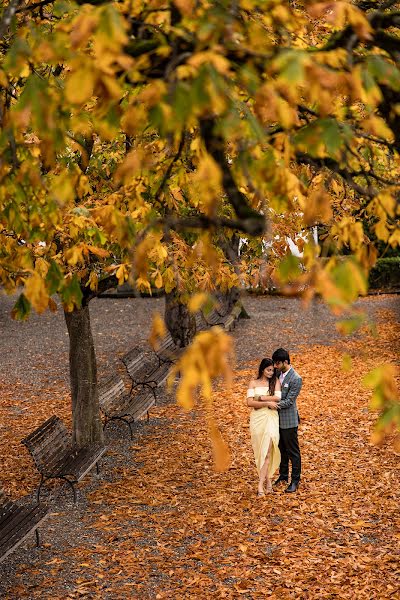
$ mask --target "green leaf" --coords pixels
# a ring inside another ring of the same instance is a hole
[[[382,57],[378,56],[370,56],[367,60],[367,67],[369,72],[375,80],[382,84],[389,86],[396,91],[400,91],[400,71],[395,65],[390,63]]]
[[[62,17],[62,16],[70,11],[72,7],[71,8],[71,3],[64,0],[56,0],[53,7],[53,15],[56,17]]]
[[[58,292],[60,285],[63,280],[63,274],[61,270],[55,261],[51,259],[50,266],[47,273],[46,278],[46,283],[48,290],[50,296]]]
[[[80,283],[76,275],[73,275],[71,281],[67,283],[61,292],[60,295],[64,304],[68,305],[69,307],[73,306],[74,307],[80,308],[83,296],[81,288]]]
[[[25,320],[28,318],[31,311],[31,304],[24,294],[21,294],[15,304],[11,312],[12,318],[16,320]]]
[[[294,136],[293,140],[296,146],[301,150],[317,157],[330,157],[336,159],[340,158],[340,154],[346,143],[350,141],[353,135],[349,127],[338,123],[335,119],[329,118],[317,119],[312,123],[304,127]]]
[[[294,51],[282,51],[273,62],[273,66],[279,73],[279,78],[293,84],[301,84],[304,80],[305,75],[304,68],[304,59],[308,58],[306,54],[296,50]]]
[[[382,367],[377,367],[371,371],[366,375],[365,376],[362,381],[364,386],[370,389],[373,389],[377,387],[380,383],[382,379]]]
[[[337,322],[337,329],[344,335],[350,335],[359,329],[365,322],[365,315],[357,315],[350,318]]]
[[[301,262],[298,257],[297,257],[289,253],[280,263],[278,269],[279,275],[281,280],[285,282],[295,279],[301,274]]]

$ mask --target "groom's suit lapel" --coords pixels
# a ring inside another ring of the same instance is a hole
[[[294,369],[292,367],[289,372],[285,377],[282,383],[282,396],[286,396],[288,390],[288,386],[291,380],[292,380],[295,373]],[[286,385],[287,383],[287,387]]]

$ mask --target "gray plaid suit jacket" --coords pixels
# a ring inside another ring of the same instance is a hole
[[[279,418],[279,427],[282,429],[287,429],[297,427],[299,423],[299,416],[296,401],[302,386],[302,379],[296,371],[292,367],[285,377],[282,384],[281,399],[278,404]]]

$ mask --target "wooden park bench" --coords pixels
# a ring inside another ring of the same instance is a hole
[[[224,315],[222,315],[214,308],[208,315],[204,315],[204,318],[210,327],[219,325],[230,331],[233,329],[241,311],[241,307],[240,303],[236,303],[231,311]]]
[[[152,390],[154,394],[156,388],[163,384],[167,378],[171,367],[171,363],[167,361],[154,360],[155,357],[147,356],[144,351],[136,347],[122,357],[122,361],[132,382],[132,390],[136,387],[146,387]]]
[[[39,546],[39,537],[38,526],[48,517],[48,507],[43,504],[30,504],[26,506],[20,506],[16,503],[8,499],[4,491],[0,488],[0,563],[24,541],[31,533],[35,532],[36,536],[36,545]]]
[[[218,313],[214,308],[211,312],[204,317],[209,327],[216,326],[221,326],[227,329],[226,323],[231,323],[230,313],[225,314],[227,315],[222,315]]]
[[[228,315],[227,319],[225,321],[225,329],[229,330],[230,331],[234,328],[237,322],[242,311],[242,307],[240,303],[239,302],[235,304],[233,308]]]
[[[206,329],[207,329],[208,325],[201,311],[198,311],[195,315],[196,333],[197,333]]]
[[[160,365],[164,363],[174,364],[178,360],[179,356],[183,353],[184,349],[178,346],[176,346],[170,333],[167,333],[163,339],[160,343],[156,349],[152,349],[158,360]]]
[[[127,393],[124,382],[119,375],[114,375],[103,384],[99,386],[99,402],[101,410],[105,418],[104,429],[110,421],[115,420],[122,421],[128,425],[131,439],[133,438],[132,423],[140,419],[145,413],[149,419],[149,411],[156,401],[155,391],[150,388],[144,386],[139,389],[134,389]]]
[[[98,443],[78,450],[74,449],[71,436],[61,419],[56,416],[52,416],[22,441],[29,451],[41,476],[41,480],[37,492],[37,501],[39,502],[41,488],[48,479],[61,479],[67,482],[73,491],[74,504],[76,502],[76,494],[75,485],[96,465],[97,473],[99,473],[98,461],[105,452],[106,447]]]

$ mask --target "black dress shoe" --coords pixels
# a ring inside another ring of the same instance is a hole
[[[288,483],[288,479],[280,476],[279,477],[273,484],[275,486],[281,483],[281,482],[285,482],[286,484]]]
[[[293,481],[292,481],[287,488],[286,487],[285,493],[292,493],[296,491],[299,485],[299,482]]]

